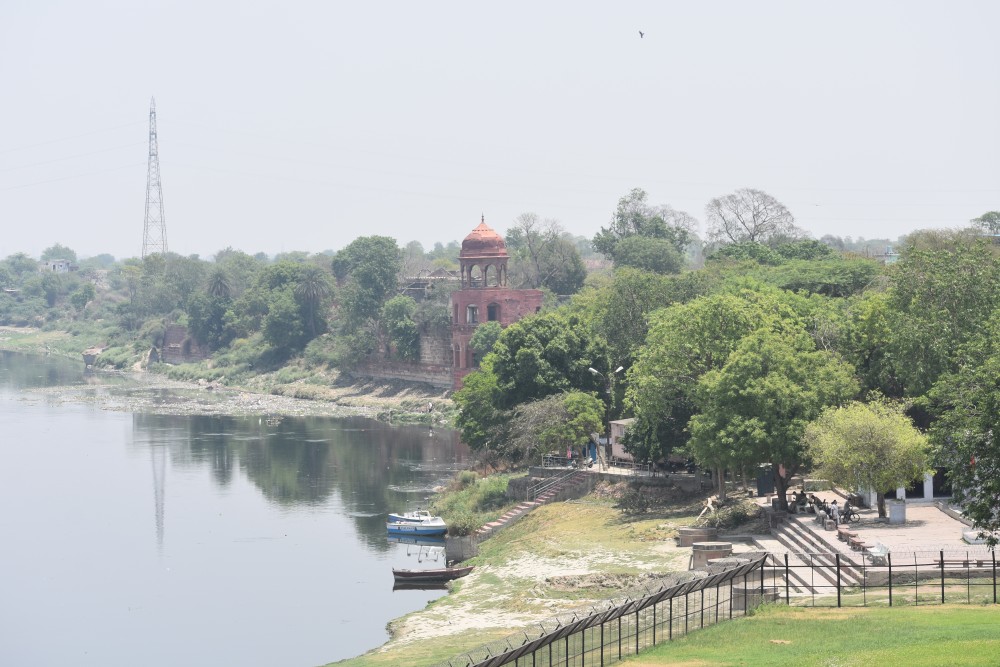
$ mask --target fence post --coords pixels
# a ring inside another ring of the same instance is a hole
[[[673,612],[673,595],[668,600],[669,609],[669,613],[668,636],[668,640],[672,641],[672,628],[674,615]]]
[[[841,590],[842,588],[841,571],[840,555],[839,553],[835,555],[836,561],[836,571],[837,593],[837,607],[840,608],[841,606]]]
[[[618,659],[620,660],[622,657],[622,634],[621,630],[622,620],[622,616],[618,615],[618,638],[617,642],[618,646]]]
[[[994,604],[997,604],[997,580],[996,559],[996,555],[995,551],[991,551],[992,564],[993,594],[993,600]]]
[[[604,651],[605,647],[604,628],[604,622],[602,622],[600,626],[600,663],[601,667],[604,667]]]
[[[640,623],[640,613],[638,609],[636,612],[635,635],[635,653],[638,654],[639,652],[639,645]]]
[[[940,554],[941,578],[940,584],[941,592],[941,603],[944,604],[945,600],[945,562],[943,549],[938,553]]]
[[[788,553],[786,552],[784,555],[784,567],[786,595],[786,605],[790,605],[789,565]]]
[[[652,635],[652,645],[655,646],[657,642],[656,641],[656,626],[657,622],[656,609],[656,603],[652,604],[653,612]]]
[[[888,585],[889,605],[891,608],[893,604],[892,591],[892,555],[891,551],[887,553],[888,573]]]

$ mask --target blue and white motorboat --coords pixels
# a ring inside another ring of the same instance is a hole
[[[444,535],[447,531],[447,524],[439,517],[429,517],[418,521],[388,521],[386,525],[388,534],[393,535],[427,536],[430,535]]]
[[[396,513],[390,513],[388,516],[388,522],[420,522],[434,517],[426,510],[418,509],[410,512]]]

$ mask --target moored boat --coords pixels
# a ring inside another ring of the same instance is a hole
[[[388,516],[388,522],[419,522],[427,519],[434,518],[427,510],[418,509],[412,512],[394,513],[390,513]]]
[[[394,580],[398,583],[420,583],[424,582],[429,583],[450,581],[468,575],[475,567],[471,566],[417,570],[397,568],[393,568]]]
[[[419,536],[438,535],[444,535],[447,531],[447,524],[439,517],[432,517],[419,521],[390,521],[386,523],[388,535],[415,535]]]

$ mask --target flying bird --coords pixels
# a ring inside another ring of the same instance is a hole
[[[640,38],[643,38],[644,37],[644,33],[641,31],[639,31]]]

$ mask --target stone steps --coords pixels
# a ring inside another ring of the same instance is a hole
[[[533,500],[523,502],[507,512],[495,521],[486,524],[475,532],[476,539],[485,539],[491,536],[497,531],[515,522],[532,510],[542,505],[557,500],[563,492],[578,491],[580,486],[587,484],[586,472],[581,470],[559,483],[548,489]]]
[[[841,586],[857,586],[864,578],[862,566],[856,562],[856,555],[838,542],[832,542],[819,534],[811,524],[816,522],[811,518],[785,515],[776,511],[770,519],[772,538],[753,539],[757,544],[771,554],[768,563],[784,571],[785,559],[784,554],[788,554],[788,583],[800,594],[824,594],[830,592],[830,587],[837,585],[837,564],[839,556]]]

